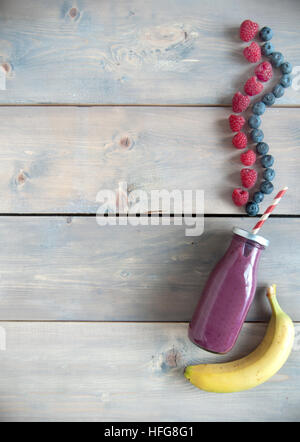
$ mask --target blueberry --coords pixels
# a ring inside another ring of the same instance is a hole
[[[249,216],[253,216],[257,215],[259,211],[259,207],[257,203],[252,201],[253,202],[248,202],[246,205],[246,211]]]
[[[275,177],[275,173],[274,169],[269,168],[265,169],[265,170],[263,174],[264,179],[267,181],[272,181],[274,178]]]
[[[286,74],[285,74],[281,77],[280,84],[285,88],[290,87],[292,83],[292,80],[290,76]]]
[[[278,52],[273,52],[270,56],[271,63],[272,63],[274,67],[278,68],[283,62],[284,61],[284,57],[283,57],[282,53]]]
[[[272,193],[272,192],[274,188],[273,184],[269,181],[266,181],[262,182],[262,183],[260,187],[261,192],[265,193],[263,194],[268,194]]]
[[[249,118],[248,123],[249,127],[255,129],[256,129],[260,126],[261,122],[261,121],[260,117],[256,115],[253,115]]]
[[[284,74],[288,74],[292,72],[292,67],[291,63],[287,62],[280,64],[281,73],[282,72]]]
[[[266,94],[265,94],[262,99],[262,100],[266,106],[270,106],[274,104],[276,99],[275,95],[271,92]]]
[[[263,27],[260,32],[259,35],[262,41],[268,41],[272,39],[273,33],[272,29],[268,27]]]
[[[258,143],[263,141],[264,135],[263,131],[259,129],[253,129],[250,134],[253,141],[253,142]]]
[[[277,84],[273,89],[273,93],[276,98],[279,98],[283,96],[285,91],[284,92],[284,88],[281,84]]]
[[[261,163],[262,167],[267,168],[271,167],[274,163],[274,157],[271,155],[263,155],[261,159]]]
[[[264,194],[262,192],[258,191],[254,193],[253,198],[253,199],[255,203],[259,203],[263,201],[264,198]]]
[[[274,45],[273,47],[272,43],[269,42],[265,43],[262,47],[262,51],[263,55],[267,56],[271,55],[274,51]]]
[[[253,105],[252,110],[254,114],[258,115],[262,115],[265,111],[266,107],[264,103],[262,101],[258,101],[260,102],[257,102]]]
[[[259,155],[263,155],[267,154],[267,153],[269,150],[269,146],[268,144],[264,142],[261,142],[256,145],[256,150]]]

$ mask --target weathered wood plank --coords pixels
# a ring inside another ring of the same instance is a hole
[[[230,239],[232,227],[236,225],[249,230],[253,225],[253,220],[246,218],[205,218],[205,233],[201,236],[195,237],[185,236],[185,226],[98,226],[94,217],[1,217],[0,290],[0,320],[71,320],[156,321],[189,321],[208,275],[216,262],[225,251]],[[300,320],[299,291],[299,270],[300,224],[297,219],[284,219],[272,218],[264,227],[264,235],[272,241],[269,247],[263,254],[259,273],[257,294],[247,320],[268,320],[269,310],[265,295],[265,288],[272,283],[277,283],[280,302],[294,320]],[[286,267],[282,271],[283,261]]]
[[[292,354],[280,372],[266,383],[250,391],[226,395],[203,392],[188,383],[183,376],[184,366],[193,363],[224,361],[240,357],[251,351],[261,340],[265,331],[265,324],[245,324],[237,343],[230,355],[222,356],[213,355],[198,348],[187,339],[187,324],[136,323],[15,323],[5,322],[0,324],[6,332],[7,350],[0,352],[0,421],[176,421],[300,421],[299,391],[300,387],[300,326],[296,325],[296,340]]]
[[[246,45],[239,40],[238,28],[242,20],[248,18],[259,21],[261,26],[268,25],[274,29],[273,41],[277,50],[281,51],[291,63],[297,64],[300,57],[300,33],[299,26],[300,4],[298,0],[286,0],[283,8],[280,0],[272,1],[272,6],[262,5],[261,0],[239,1],[237,8],[234,1],[212,0],[154,0],[142,3],[138,0],[114,0],[106,3],[93,0],[72,1],[68,0],[25,0],[2,0],[0,7],[0,38],[1,44],[0,61],[6,73],[6,91],[0,91],[0,103],[41,103],[170,104],[229,104],[234,92],[243,85],[253,69],[243,58],[242,51]],[[290,89],[279,103],[300,105],[300,92]]]
[[[120,182],[127,182],[129,193],[133,190],[144,190],[149,194],[154,189],[183,190],[203,189],[205,193],[205,213],[244,214],[244,209],[235,207],[231,199],[231,191],[240,184],[240,151],[234,148],[231,143],[232,135],[228,127],[229,110],[222,108],[193,108],[109,107],[105,108],[73,107],[6,107],[0,109],[1,130],[0,135],[1,154],[0,169],[0,213],[95,213],[101,204],[95,201],[98,190],[117,189]],[[299,186],[299,146],[300,138],[299,121],[300,109],[273,109],[266,112],[263,127],[265,139],[270,145],[270,151],[275,157],[276,178],[274,182],[277,190],[287,184],[291,189],[276,210],[276,214],[300,214],[300,193],[295,191]],[[261,206],[263,211],[272,199],[267,196]],[[263,170],[259,166],[260,176]]]

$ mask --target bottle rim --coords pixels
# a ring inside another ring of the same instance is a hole
[[[233,228],[233,233],[243,237],[250,240],[254,241],[265,247],[268,247],[269,243],[269,240],[259,235],[257,235],[243,229],[236,227]]]

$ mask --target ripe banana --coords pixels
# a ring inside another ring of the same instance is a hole
[[[184,376],[194,385],[199,388],[210,392],[223,393],[236,392],[250,389],[265,382],[277,372],[285,363],[292,349],[294,338],[294,326],[292,321],[288,315],[280,308],[276,296],[276,285],[274,284],[268,288],[267,294],[272,310],[272,315],[265,335],[261,343],[252,353],[238,360],[226,363],[204,364],[188,366],[185,370]]]

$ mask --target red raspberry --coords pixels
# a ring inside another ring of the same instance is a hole
[[[247,145],[247,138],[246,134],[242,132],[238,132],[233,138],[232,141],[233,145],[238,149],[242,149],[246,147]]]
[[[250,20],[246,20],[241,24],[240,29],[240,37],[242,41],[248,42],[252,40],[254,38],[258,31],[259,27],[257,23],[253,22]]]
[[[249,47],[246,47],[243,52],[243,53],[245,57],[249,62],[254,63],[258,62],[261,58],[261,49],[259,45],[255,42],[252,42]]]
[[[256,170],[252,169],[245,168],[241,170],[240,174],[242,183],[245,188],[251,188],[255,185],[257,178],[257,174]]]
[[[249,198],[249,194],[248,191],[243,190],[240,188],[235,188],[232,194],[232,199],[235,205],[240,206],[242,206],[246,204]]]
[[[245,123],[245,118],[242,116],[235,115],[231,114],[229,118],[229,124],[232,131],[233,132],[239,132],[242,128]]]
[[[249,150],[246,152],[241,154],[240,157],[242,163],[246,166],[250,166],[254,164],[256,160],[256,155],[253,150]]]
[[[239,92],[237,92],[234,96],[232,100],[232,108],[235,113],[240,113],[246,110],[248,107],[250,103],[250,99],[247,95],[245,96]]]
[[[258,81],[256,76],[252,76],[254,77],[249,78],[245,84],[244,87],[244,91],[245,91],[247,95],[252,96],[259,94],[263,89],[263,84]]]
[[[266,82],[272,78],[273,72],[271,63],[267,62],[263,62],[256,67],[255,72],[255,73],[257,77],[260,81]]]

